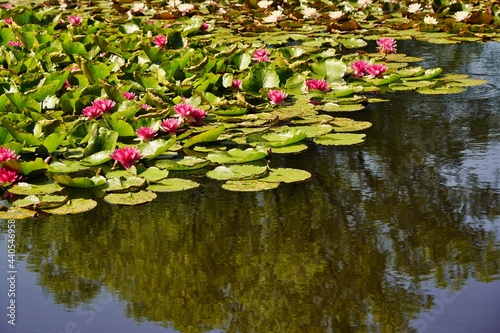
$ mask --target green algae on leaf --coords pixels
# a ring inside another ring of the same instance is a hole
[[[171,192],[182,191],[197,188],[200,184],[191,180],[187,179],[179,178],[167,178],[155,183],[151,184],[147,187],[147,190],[155,192]]]
[[[364,142],[365,134],[340,133],[336,133],[334,134],[329,134],[321,136],[314,138],[314,143],[322,145],[351,145],[358,144]]]
[[[72,199],[68,201],[64,204],[55,208],[43,209],[44,212],[56,215],[60,215],[77,214],[89,211],[97,206],[97,202],[91,199],[76,198],[78,199]]]
[[[222,188],[226,190],[238,192],[255,192],[275,189],[279,186],[279,182],[266,182],[259,180],[230,180],[223,184]]]

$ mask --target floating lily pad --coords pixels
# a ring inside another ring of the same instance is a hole
[[[14,194],[21,195],[40,195],[51,194],[61,192],[64,188],[59,185],[59,184],[52,182],[43,183],[39,184],[29,184],[24,182],[20,182],[10,188],[9,187],[9,192]]]
[[[365,134],[340,133],[333,134],[329,134],[322,136],[317,137],[313,140],[316,144],[327,145],[351,145],[358,144],[364,142]]]
[[[37,196],[33,195],[30,195],[24,198],[16,200],[12,205],[16,207],[26,208],[29,207],[44,208],[48,208],[62,205],[68,200],[68,196],[48,195]]]
[[[356,121],[352,119],[348,118],[342,118],[338,117],[340,118],[335,118],[330,122],[333,126],[333,131],[338,132],[351,132],[363,130],[371,127],[372,123],[365,121]]]
[[[279,182],[263,182],[259,180],[230,180],[223,184],[222,188],[226,190],[240,192],[255,192],[275,189],[279,186]]]
[[[153,184],[150,184],[147,188],[147,190],[155,192],[171,192],[182,191],[191,189],[199,187],[200,184],[191,180],[187,179],[177,178],[168,178]]]
[[[0,211],[0,219],[4,219],[6,220],[11,219],[18,220],[30,218],[34,217],[37,213],[36,211],[30,210],[24,208],[16,207],[11,207],[6,211]]]
[[[196,144],[204,142],[212,142],[217,140],[220,135],[221,135],[225,128],[224,126],[219,126],[215,128],[214,128],[202,133],[195,136],[189,139],[184,143],[184,147],[190,147]]]
[[[165,159],[159,160],[155,162],[155,166],[161,169],[180,171],[193,170],[202,168],[210,164],[210,161],[201,158],[190,156],[185,156],[181,158],[169,159]]]
[[[307,137],[306,133],[303,132],[298,129],[291,129],[268,133],[258,137],[250,138],[249,139],[251,145],[256,145],[261,144],[272,147],[278,147],[287,146],[301,141]]]
[[[300,144],[294,144],[286,146],[277,147],[273,147],[272,149],[272,153],[281,154],[294,154],[302,152],[308,149],[308,145],[298,143]]]
[[[138,205],[150,202],[156,199],[157,195],[153,192],[143,190],[138,192],[120,193],[114,193],[108,194],[104,197],[104,201],[111,204],[124,205]]]
[[[144,188],[146,185],[146,179],[132,176],[132,177],[109,178],[107,181],[107,187],[103,189],[106,192],[115,192],[117,193],[128,192],[132,190],[136,190]]]
[[[327,103],[325,104],[317,107],[323,111],[330,112],[347,112],[363,110],[366,107],[360,104],[343,104]]]
[[[465,88],[459,87],[439,87],[437,88],[422,88],[417,90],[417,92],[421,94],[432,95],[456,94],[457,94],[461,93],[465,91]]]
[[[289,168],[273,168],[266,177],[259,179],[260,181],[267,182],[279,182],[288,183],[299,182],[307,180],[311,178],[311,174],[307,171],[299,169]]]
[[[264,167],[252,165],[244,165],[236,164],[234,165],[230,165],[229,167],[223,166],[216,167],[214,170],[207,172],[206,176],[213,179],[222,180],[243,180],[254,179],[262,177],[267,173],[267,169],[264,165]]]
[[[52,214],[56,215],[60,215],[77,214],[89,211],[97,206],[97,202],[91,199],[84,199],[78,198],[80,199],[74,199],[70,200],[66,203],[58,207],[49,209],[43,209],[43,211]]]
[[[259,150],[252,148],[248,148],[244,150],[237,148],[235,148],[228,151],[215,151],[208,154],[207,159],[214,163],[224,164],[227,163],[243,163],[250,162],[265,158],[267,156],[267,152],[264,150]]]
[[[106,184],[106,178],[102,176],[95,176],[90,178],[84,177],[79,177],[73,178],[67,175],[54,175],[53,177],[55,181],[63,185],[63,186],[81,188],[90,188],[100,186]]]

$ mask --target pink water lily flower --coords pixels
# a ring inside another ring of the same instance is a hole
[[[105,113],[105,112],[109,112],[115,105],[117,103],[109,99],[98,99],[93,102],[92,106],[100,110]]]
[[[191,124],[193,123],[197,125],[201,125],[202,123],[202,119],[206,116],[206,112],[201,109],[195,108],[193,105],[185,103],[181,103],[174,106],[174,111],[183,119],[187,119],[187,121]]]
[[[142,156],[139,151],[136,148],[132,147],[122,147],[124,148],[119,148],[115,149],[113,153],[109,156],[116,161],[117,161],[122,164],[123,167],[127,169],[129,168],[137,162]]]
[[[321,80],[313,79],[309,79],[311,80],[306,80],[305,84],[309,90],[318,90],[323,91],[325,92],[329,90],[329,87],[328,82],[322,79]]]
[[[396,53],[396,41],[392,38],[386,37],[382,37],[384,38],[380,38],[377,42],[378,47],[377,49],[379,53],[385,53],[387,54]]]
[[[91,106],[85,107],[82,111],[83,115],[87,118],[85,119],[96,119],[100,117],[104,112],[104,111],[92,105]]]
[[[10,18],[6,18],[5,21],[5,22],[7,25],[11,25],[13,22],[14,21]]]
[[[201,26],[200,29],[200,31],[206,31],[210,28],[210,24],[208,24],[208,23],[204,21]]]
[[[5,162],[12,159],[14,160],[18,160],[19,158],[19,156],[12,150],[8,148],[2,147],[0,147],[0,163]]]
[[[10,41],[6,44],[9,46],[19,47],[23,47],[22,46],[21,42],[15,41]]]
[[[158,35],[153,41],[153,42],[156,46],[157,47],[164,49],[167,45],[167,36],[163,35]]]
[[[232,84],[232,88],[236,89],[240,89],[242,86],[242,80],[240,79],[233,79]]]
[[[82,17],[78,16],[69,16],[68,19],[69,23],[74,26],[77,26],[81,24],[83,20]]]
[[[366,73],[367,68],[371,66],[371,63],[367,61],[363,60],[356,60],[350,64],[350,67],[353,69],[354,73],[353,73],[357,78],[364,76]]]
[[[1,6],[7,9],[11,10],[15,7],[14,6],[8,3],[5,3],[0,5]]]
[[[258,62],[269,62],[270,60],[269,55],[270,57],[270,52],[263,48],[262,49],[258,49],[254,51],[253,55],[253,59],[257,61]]]
[[[141,140],[147,142],[157,136],[157,131],[150,127],[147,127],[143,126],[137,130],[136,129],[136,133]]]
[[[0,184],[4,185],[7,184],[12,184],[21,179],[22,176],[19,173],[19,172],[11,168],[5,166],[0,168]]]
[[[134,100],[136,96],[135,93],[131,92],[124,92],[122,93],[125,98],[129,100]]]
[[[271,90],[268,92],[268,96],[270,100],[270,103],[273,104],[277,105],[280,104],[287,98],[288,94],[281,90]]]
[[[373,64],[366,69],[366,73],[371,76],[376,77],[380,76],[388,69],[385,65],[381,64]]]
[[[182,121],[178,119],[174,118],[166,118],[168,119],[163,119],[160,125],[160,130],[167,133],[172,136],[176,135],[176,131],[180,125]]]
[[[147,104],[142,104],[141,107],[142,109],[147,110],[152,108],[153,107]]]

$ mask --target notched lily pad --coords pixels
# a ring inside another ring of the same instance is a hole
[[[90,178],[84,177],[79,177],[73,178],[67,175],[53,175],[53,179],[64,186],[69,187],[84,188],[88,188],[97,187],[106,184],[106,178],[102,176],[95,176]]]
[[[146,186],[146,179],[132,176],[130,177],[121,177],[111,178],[107,180],[107,187],[103,189],[106,192],[114,192],[118,193],[141,189]]]
[[[358,144],[364,142],[365,134],[341,133],[337,133],[333,134],[329,134],[322,136],[317,137],[313,140],[316,144],[327,145],[351,145]]]
[[[29,207],[34,208],[49,208],[59,206],[63,204],[68,200],[68,196],[50,195],[44,195],[38,196],[34,195],[30,195],[24,198],[16,200],[12,205],[16,207],[27,208]]]
[[[183,171],[200,169],[210,164],[210,161],[201,158],[190,156],[184,156],[183,158],[167,159],[162,159],[155,162],[155,166],[159,168],[174,171]]]
[[[245,165],[236,164],[234,165],[230,165],[229,167],[223,166],[216,167],[214,170],[207,172],[206,176],[213,179],[220,180],[243,180],[254,179],[262,177],[267,173],[267,169],[265,166]]]
[[[49,182],[40,184],[29,184],[24,182],[20,182],[10,188],[8,192],[19,195],[40,195],[51,194],[61,192],[64,188],[58,184],[53,182]]]
[[[52,214],[56,215],[60,215],[77,214],[89,211],[97,206],[97,202],[91,199],[85,199],[79,198],[70,200],[66,203],[61,206],[55,208],[49,209],[43,209],[43,211]]]
[[[226,190],[240,192],[255,192],[267,190],[271,190],[277,188],[280,184],[277,182],[265,182],[258,180],[230,180],[223,184],[222,188]]]
[[[144,190],[138,192],[120,193],[114,193],[108,194],[104,197],[104,201],[111,204],[124,205],[138,205],[150,202],[156,199],[157,195],[153,192]]]
[[[6,219],[4,220],[11,219],[18,220],[30,218],[33,218],[37,213],[36,211],[30,210],[24,208],[16,207],[11,207],[6,211],[0,211],[0,219]]]
[[[259,179],[260,181],[267,182],[278,182],[289,183],[300,182],[305,181],[311,178],[311,174],[307,171],[299,169],[289,168],[273,168],[266,177]]]
[[[187,179],[177,178],[167,178],[156,183],[150,184],[147,188],[147,190],[155,192],[171,192],[182,191],[197,188],[200,184],[191,180]]]
[[[214,151],[208,154],[207,159],[214,163],[224,164],[227,163],[243,163],[250,162],[262,159],[267,156],[267,152],[264,150],[260,150],[252,148],[248,148],[244,150],[237,148],[235,148],[228,151]]]
[[[340,118],[335,118],[330,122],[333,126],[333,131],[338,132],[352,132],[357,131],[364,130],[371,127],[372,123],[365,121],[356,121],[352,119],[348,118],[344,118],[338,117]]]

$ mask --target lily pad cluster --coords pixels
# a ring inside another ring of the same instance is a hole
[[[352,145],[364,142],[365,133],[352,133],[368,129],[372,123],[344,118],[345,113],[362,110],[367,103],[380,101],[373,94],[410,90],[426,94],[459,93],[467,87],[484,83],[461,75],[444,75],[439,68],[427,69],[409,64],[421,59],[396,53],[396,41],[390,38],[378,40],[378,52],[368,53],[362,49],[369,44],[364,38],[351,36],[333,37],[319,21],[311,22],[311,29],[297,28],[297,34],[283,35],[281,26],[273,26],[263,35],[250,36],[245,32],[243,19],[233,12],[253,6],[220,6],[210,2],[181,7],[182,3],[174,1],[167,5],[127,8],[116,2],[111,13],[97,6],[84,11],[56,6],[2,6],[0,29],[0,181],[5,194],[13,197],[10,210],[0,213],[0,217],[23,218],[43,213],[56,214],[77,213],[92,209],[100,198],[109,203],[126,205],[139,204],[154,200],[159,192],[181,191],[198,187],[203,176],[219,181],[224,189],[235,191],[257,191],[275,188],[280,184],[307,180],[311,176],[307,171],[288,168],[272,168],[270,154],[300,153],[312,145]],[[250,14],[259,17],[267,10],[251,9]]]

